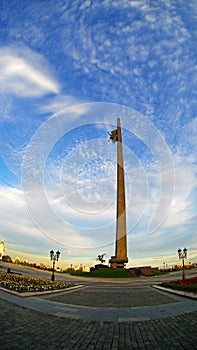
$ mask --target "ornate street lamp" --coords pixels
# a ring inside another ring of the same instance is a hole
[[[55,253],[52,249],[50,252],[50,258],[53,263],[52,266],[52,271],[51,280],[54,281],[55,279],[54,270],[55,272],[55,261],[58,261],[60,255],[60,251],[59,250]]]
[[[185,248],[184,247],[183,252],[179,247],[178,252],[179,259],[182,259],[182,280],[184,281],[186,279],[185,266],[184,259],[187,258],[187,249]]]

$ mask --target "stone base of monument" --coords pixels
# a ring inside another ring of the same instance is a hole
[[[109,266],[104,264],[96,264],[95,266],[90,268],[90,271],[100,270],[101,269],[109,269]]]
[[[116,269],[123,269],[125,268],[125,264],[128,262],[128,258],[124,258],[124,259],[116,257],[117,256],[112,256],[110,260],[109,259],[110,266],[111,268]]]

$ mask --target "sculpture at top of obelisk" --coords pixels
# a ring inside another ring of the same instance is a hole
[[[121,131],[120,118],[117,118],[117,129],[112,131],[109,135],[112,142],[117,142],[117,204],[116,227],[116,235],[115,256],[110,257],[112,258],[109,261],[111,265],[111,268],[119,268],[123,269],[128,261],[127,252],[127,247],[126,224],[126,212],[125,193],[124,170],[123,154],[122,143],[122,136]]]

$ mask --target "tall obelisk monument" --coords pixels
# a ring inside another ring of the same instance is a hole
[[[122,144],[122,136],[121,131],[120,118],[117,118],[117,130],[113,130],[110,135],[110,139],[114,142],[117,142],[117,203],[116,226],[116,239],[115,252],[115,256],[112,256],[110,260],[111,268],[118,268],[123,269],[128,261],[127,252],[127,247],[126,224],[126,213],[125,192],[124,169],[123,153]]]

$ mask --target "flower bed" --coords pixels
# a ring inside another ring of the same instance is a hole
[[[73,287],[73,283],[67,282],[51,281],[47,279],[35,278],[24,276],[17,274],[13,274],[0,272],[0,286],[7,289],[18,292],[18,293],[29,292],[34,292],[49,291],[62,289],[66,288]]]
[[[165,282],[160,285],[163,287],[164,287],[173,289],[187,292],[191,292],[196,294],[197,292],[197,277],[193,277],[185,280],[177,280],[169,282]]]

